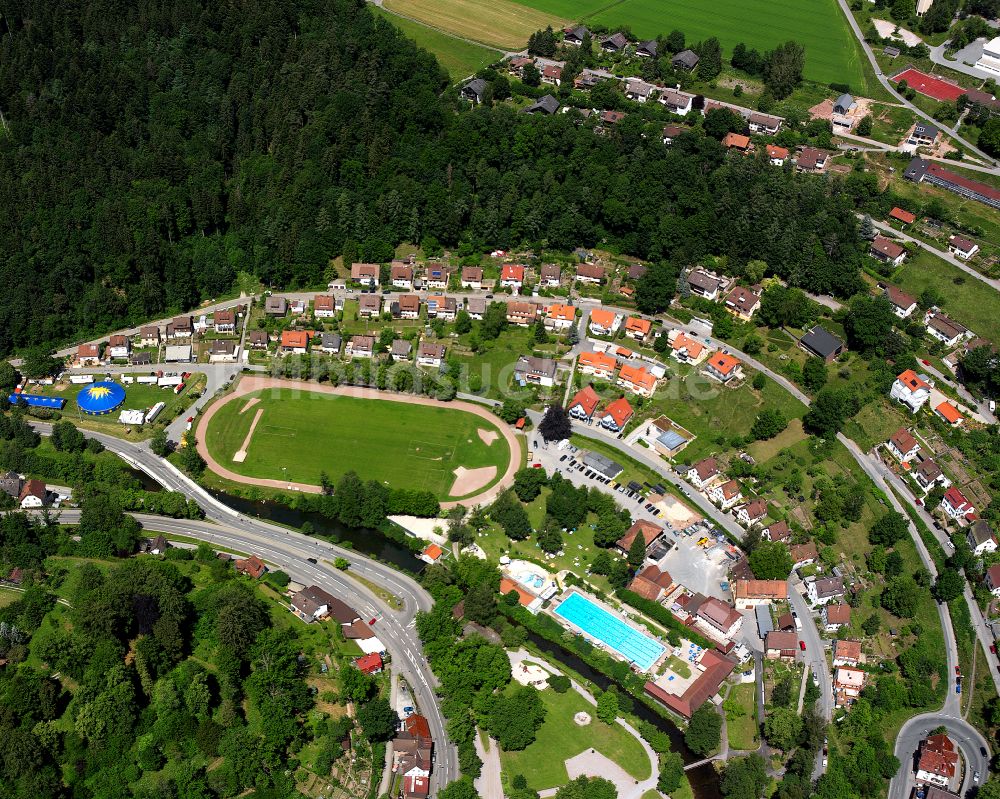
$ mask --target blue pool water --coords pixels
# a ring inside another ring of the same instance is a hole
[[[573,593],[554,610],[555,614],[567,620],[589,636],[603,643],[633,663],[641,670],[648,670],[665,653],[665,647],[653,639],[634,629],[601,607],[578,593]]]

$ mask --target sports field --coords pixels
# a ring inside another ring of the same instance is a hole
[[[532,33],[549,25],[558,28],[565,26],[571,20],[537,9],[531,3],[523,4],[509,0],[383,0],[384,8],[391,12],[473,41],[509,50],[521,50]]]
[[[495,424],[455,407],[412,404],[382,399],[370,399],[287,389],[269,389],[234,398],[220,405],[209,420],[204,440],[210,455],[220,465],[242,476],[317,485],[324,470],[333,481],[352,469],[363,479],[375,479],[394,487],[430,490],[441,499],[462,497],[451,495],[457,468],[472,469],[495,468],[491,481],[463,494],[476,493],[497,482],[506,472],[511,456],[509,445]],[[241,450],[246,452],[243,460],[233,459]],[[484,439],[495,438],[488,445]]]

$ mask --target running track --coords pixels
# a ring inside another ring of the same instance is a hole
[[[484,408],[474,403],[459,400],[444,402],[425,397],[381,391],[362,387],[336,387],[307,382],[272,378],[243,377],[234,390],[206,408],[199,421],[197,429],[197,450],[212,471],[225,478],[238,483],[272,488],[297,490],[309,493],[320,493],[321,486],[274,479],[248,477],[234,472],[218,463],[207,450],[206,437],[208,426],[215,413],[224,405],[243,396],[266,389],[289,389],[375,400],[383,400],[428,406],[452,408],[473,414],[488,421],[499,429],[510,449],[511,457],[506,471],[494,485],[481,493],[458,501],[441,502],[441,507],[447,509],[460,504],[466,507],[489,504],[505,489],[513,484],[514,475],[520,467],[521,455],[520,443],[511,428]]]

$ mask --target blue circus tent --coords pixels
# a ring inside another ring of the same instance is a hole
[[[77,403],[82,413],[90,415],[102,415],[109,414],[125,402],[126,394],[125,389],[117,383],[109,381],[101,381],[90,385],[80,391],[77,397]]]

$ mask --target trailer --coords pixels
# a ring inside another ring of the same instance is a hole
[[[69,378],[69,382],[72,384],[88,384],[94,382],[94,375],[90,374],[84,375],[71,375]]]
[[[182,383],[184,379],[179,375],[173,375],[171,376],[165,376],[157,378],[157,385],[160,387],[174,387]]]
[[[145,419],[145,423],[148,424],[154,421],[159,414],[165,407],[165,402],[157,402],[146,414]]]
[[[139,375],[136,379],[139,384],[156,384],[158,380],[157,376],[154,374],[152,375]]]

